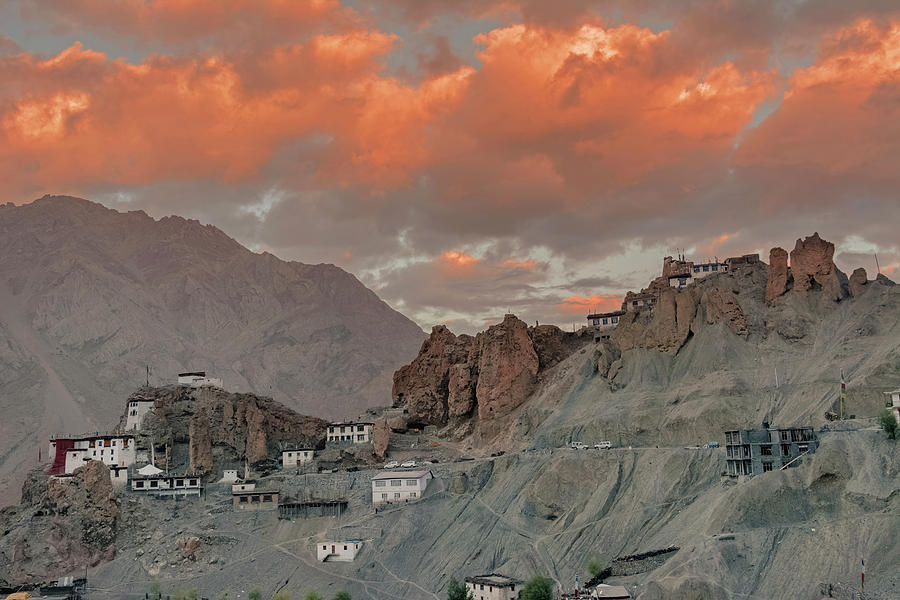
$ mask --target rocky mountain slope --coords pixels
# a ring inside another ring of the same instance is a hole
[[[251,252],[216,228],[174,216],[155,220],[140,211],[121,213],[78,198],[45,197],[25,206],[0,205],[0,408],[5,418],[0,424],[0,488],[0,504],[11,501],[26,468],[34,463],[49,433],[109,429],[120,412],[122,399],[143,382],[149,364],[152,384],[170,383],[180,370],[206,370],[223,380],[229,390],[261,392],[303,412],[328,417],[353,417],[366,407],[388,403],[391,372],[413,357],[425,334],[412,322],[389,307],[351,275],[333,265],[307,265]]]

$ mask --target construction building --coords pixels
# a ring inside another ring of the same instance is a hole
[[[766,472],[780,469],[787,466],[804,454],[815,452],[819,444],[812,427],[803,427],[770,428],[768,423],[763,423],[762,428],[749,430],[735,430],[725,432],[725,439],[727,472],[730,477],[753,476]]]
[[[254,489],[246,491],[233,491],[233,510],[240,511],[250,510],[254,511],[267,510],[276,510],[278,507],[278,502],[279,492],[270,490],[257,490],[254,485]]]
[[[368,422],[339,422],[328,425],[326,441],[330,445],[341,446],[362,443],[371,442],[374,428],[374,423]]]

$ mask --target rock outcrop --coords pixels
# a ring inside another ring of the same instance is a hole
[[[826,295],[832,300],[839,301],[845,297],[841,279],[841,274],[833,262],[834,244],[821,239],[817,232],[804,239],[798,239],[794,249],[790,254],[790,270],[794,281],[793,290],[800,293],[804,293],[812,289],[821,288]]]
[[[676,290],[672,288],[666,288],[659,293],[659,299],[651,317],[642,312],[630,311],[621,318],[618,325],[611,335],[611,340],[623,351],[635,348],[651,348],[666,352],[676,352],[680,349],[691,334],[691,327],[697,308],[697,300],[692,289]]]
[[[476,388],[476,399],[479,419],[488,419],[504,415],[522,403],[533,391],[539,368],[539,360],[525,323],[518,319],[513,315],[506,315],[502,323],[490,327],[477,335],[476,342],[478,357],[478,378]]]
[[[110,479],[110,473],[108,467],[100,461],[88,460],[84,466],[76,469],[72,477],[49,479],[44,505],[50,513],[64,518],[73,529],[69,534],[75,533],[79,536],[78,542],[91,552],[103,552],[115,543],[118,508]]]
[[[766,302],[770,303],[790,289],[791,277],[788,265],[788,252],[779,247],[771,248],[769,260],[769,273],[765,293]]]
[[[172,386],[164,388],[143,388],[140,393],[155,395],[155,408],[145,419],[145,431],[159,444],[188,443],[189,467],[194,472],[212,474],[227,463],[248,461],[252,464],[278,460],[282,445],[317,447],[323,445],[327,424],[324,420],[299,414],[271,399],[250,394],[235,394],[213,388],[204,388],[200,390]]]
[[[465,335],[456,336],[444,326],[435,326],[415,360],[394,373],[393,395],[394,406],[407,406],[409,425],[440,425],[476,414],[479,419],[490,419],[504,415],[522,403],[534,389],[540,371],[551,368],[563,360],[589,339],[576,334],[566,333],[554,326],[529,327],[513,315],[507,315],[502,322],[473,337]]]
[[[375,424],[373,432],[373,448],[375,456],[380,460],[384,459],[389,444],[390,434],[390,427],[388,421],[385,419],[381,419]]]
[[[733,292],[715,288],[704,291],[700,302],[704,309],[707,323],[711,324],[723,322],[737,335],[747,335],[749,330],[748,320]]]
[[[855,297],[860,295],[863,293],[868,282],[867,277],[867,273],[865,269],[860,267],[855,269],[851,275],[848,282],[850,294]]]
[[[462,335],[457,337],[442,324],[433,328],[430,336],[423,344],[417,357],[409,364],[394,372],[392,395],[396,406],[407,405],[411,424],[441,424],[447,421],[449,410],[449,376],[450,366],[466,362],[474,340],[470,336]],[[457,379],[456,386],[457,397],[461,392],[459,386],[461,382]],[[464,403],[466,398],[456,398]]]

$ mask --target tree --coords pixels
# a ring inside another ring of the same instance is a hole
[[[158,581],[154,581],[149,585],[148,595],[151,600],[160,600],[162,596],[162,589],[161,585]]]
[[[273,600],[290,600],[290,593],[286,591],[280,591],[274,595]]]
[[[304,600],[323,600],[323,599],[318,593],[314,591],[310,591],[305,595]]]
[[[553,596],[553,581],[549,578],[541,576],[536,576],[526,582],[520,595],[520,600],[552,600]]]
[[[249,600],[261,600],[262,596],[262,592],[258,589],[254,589],[249,592]]]
[[[451,578],[448,584],[448,600],[474,600],[474,594],[467,589],[465,585],[454,578]]]
[[[891,440],[897,439],[896,438],[899,426],[898,427],[898,422],[891,409],[886,409],[878,416],[878,422],[880,426],[888,435]]]
[[[346,591],[340,591],[335,595],[333,600],[352,600],[350,594]]]
[[[588,571],[592,578],[598,577],[604,570],[606,566],[604,561],[600,557],[595,557],[588,562],[587,567]]]

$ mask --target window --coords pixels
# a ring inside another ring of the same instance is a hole
[[[357,431],[360,432],[364,431],[364,426],[362,425],[358,425],[357,427]]]
[[[110,447],[111,443],[111,440],[104,440],[104,446],[106,447]]]
[[[763,472],[768,472],[772,471],[772,463],[770,462],[762,462]]]
[[[184,480],[179,479],[175,481],[176,487],[183,487],[184,485]]]
[[[150,487],[153,488],[158,488],[158,482],[156,481],[151,481],[150,483]]]
[[[343,548],[344,551],[348,550],[348,546],[346,545],[344,545]]]
[[[401,493],[397,492],[394,495],[395,500],[400,498],[400,494]]]
[[[138,481],[136,482],[135,483],[135,487],[138,488],[144,488],[144,482],[142,481]]]
[[[197,484],[197,480],[195,479],[191,479],[189,483],[189,485],[194,486],[198,485]]]
[[[790,454],[790,445],[788,444],[782,444],[781,447],[782,451],[782,455],[787,456],[791,455]]]
[[[760,448],[761,455],[766,456],[771,456],[772,454],[772,446],[770,445],[761,445]]]
[[[384,480],[376,480],[375,482],[375,486],[378,487],[385,487],[386,483]]]
[[[417,492],[410,492],[410,497],[412,498],[416,498],[417,496]]]
[[[293,454],[289,452],[287,453],[287,457],[289,457],[289,458],[293,456]]]
[[[262,502],[270,503],[274,500],[272,500],[272,495],[264,495],[262,498]]]
[[[718,271],[718,265],[714,264],[713,266],[712,264],[712,271]]]
[[[382,499],[387,499],[388,495],[387,493],[382,493],[381,496]]]
[[[406,483],[409,486],[413,486],[413,487],[417,486],[418,479],[411,479],[409,480],[407,480]]]
[[[608,319],[607,318],[603,318],[602,320],[602,324],[605,325],[609,324],[608,323]]]
[[[358,434],[357,437],[357,441],[364,441],[364,437],[366,437],[362,434]]]
[[[398,479],[391,479],[390,482],[391,487],[397,487],[402,486],[402,480]]]
[[[323,550],[327,550],[327,545],[323,545],[323,549],[322,547]]]
[[[633,306],[638,306],[638,301],[636,300],[635,299],[632,303]]]
[[[789,439],[789,432],[784,430],[782,430],[781,433],[781,440],[784,441],[788,441]]]
[[[700,271],[700,267],[696,266],[692,268],[695,273],[699,273]]]
[[[240,496],[239,499],[239,503],[244,504],[245,504],[248,502],[248,498],[245,496]]]
[[[703,270],[704,272],[708,272],[709,270],[709,265],[703,265]]]
[[[614,324],[618,322],[618,317],[612,317],[611,322]]]

